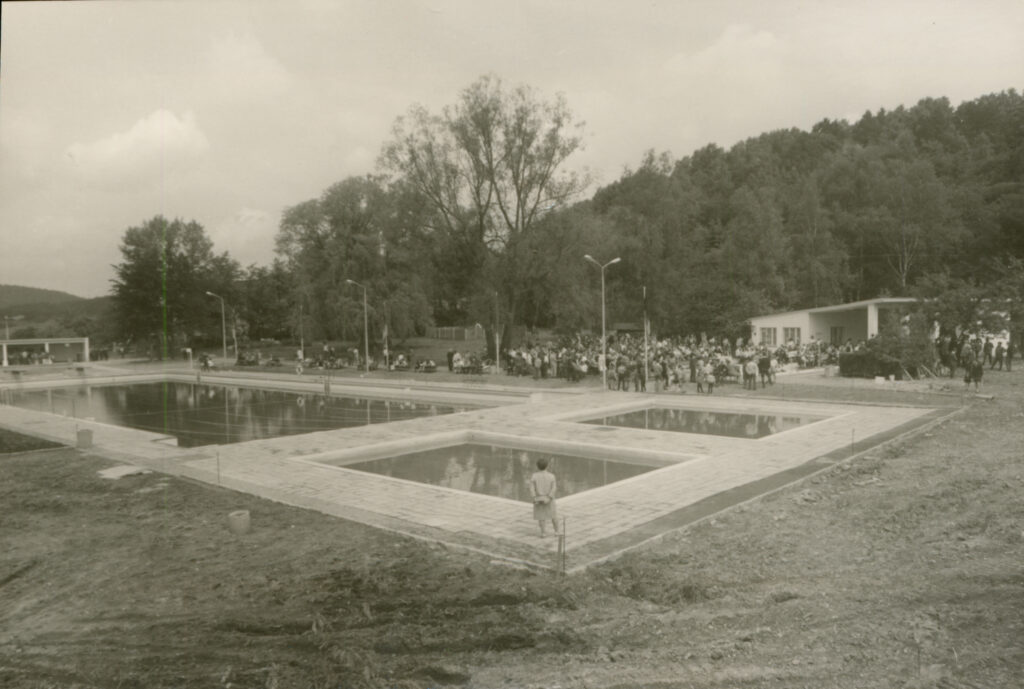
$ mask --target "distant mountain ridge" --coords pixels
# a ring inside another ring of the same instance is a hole
[[[26,306],[42,304],[64,304],[71,302],[84,301],[84,298],[61,291],[13,285],[0,284],[0,309],[8,309],[15,306]]]

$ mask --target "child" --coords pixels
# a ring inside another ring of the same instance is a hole
[[[532,474],[530,481],[530,487],[533,500],[533,518],[538,521],[542,538],[547,536],[545,522],[550,520],[554,528],[554,534],[559,534],[555,501],[556,483],[555,475],[547,471],[548,463],[547,458],[539,458],[536,463],[538,471]]]

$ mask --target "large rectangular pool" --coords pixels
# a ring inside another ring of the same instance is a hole
[[[11,401],[15,406],[175,436],[180,447],[225,444],[453,413],[476,407],[430,403],[328,396],[319,394],[176,382],[157,382],[140,384],[101,386],[91,385],[29,391],[15,391]]]
[[[563,497],[606,485],[647,472],[659,467],[586,457],[469,443],[410,453],[385,458],[341,464],[345,468],[460,490],[502,497],[530,503],[529,477],[536,470],[536,460],[542,457],[549,459],[549,469],[557,478],[557,496]]]
[[[827,418],[822,416],[801,415],[774,413],[741,413],[671,408],[650,408],[585,420],[581,423],[651,430],[724,436],[737,438],[758,439]]]

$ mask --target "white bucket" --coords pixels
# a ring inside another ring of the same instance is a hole
[[[245,534],[249,531],[251,523],[250,518],[250,512],[247,510],[240,510],[229,513],[228,518],[228,523],[230,531],[237,535],[241,535]]]
[[[76,447],[79,449],[87,449],[92,447],[93,441],[93,431],[90,429],[77,429]]]

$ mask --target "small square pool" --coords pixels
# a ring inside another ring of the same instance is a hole
[[[737,438],[758,439],[827,418],[823,416],[800,415],[764,412],[752,413],[742,413],[672,408],[649,408],[585,420],[580,423],[663,431],[724,436]]]
[[[658,466],[487,445],[468,443],[372,460],[347,463],[324,461],[346,468],[465,491],[486,494],[531,503],[529,478],[536,469],[536,460],[542,457],[549,459],[548,469],[556,476],[558,497],[563,497],[606,485],[659,468]]]

